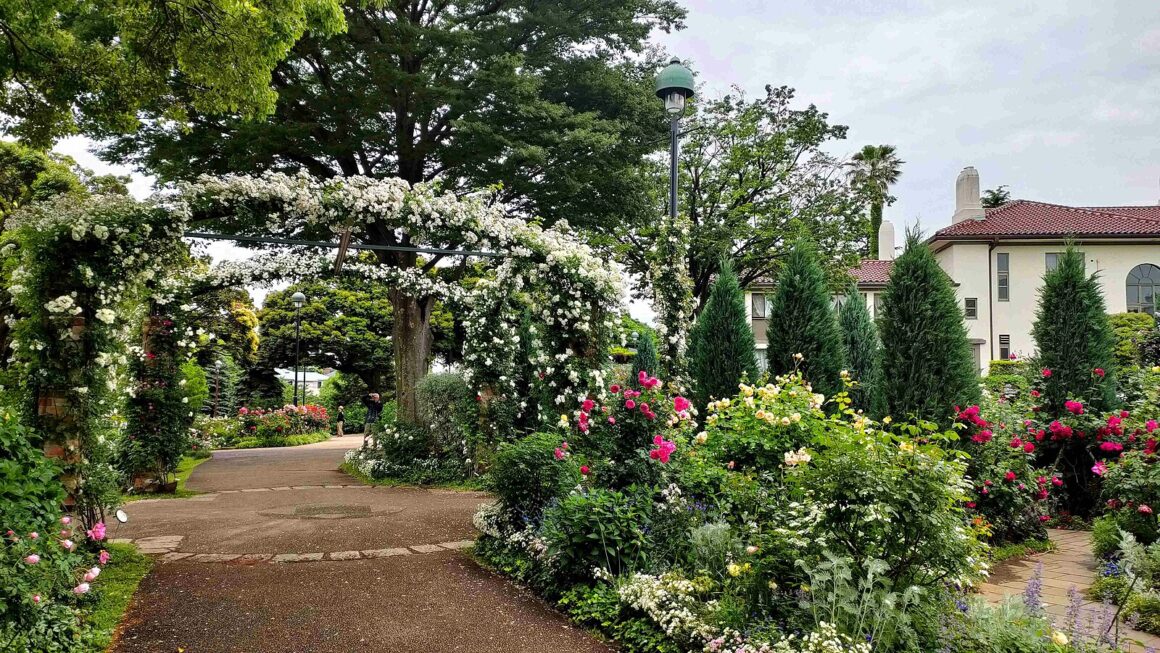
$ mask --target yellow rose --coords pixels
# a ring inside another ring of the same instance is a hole
[[[735,563],[730,563],[727,567],[728,574],[732,577],[737,577],[741,574],[742,570],[741,566]]]
[[[904,442],[900,444],[900,449],[905,452],[912,452],[914,449],[914,445],[908,442]]]
[[[892,418],[888,415],[889,416],[885,416],[882,420],[883,424],[889,425],[892,421]]]
[[[1062,632],[1057,630],[1052,633],[1051,639],[1053,643],[1060,646],[1066,646],[1069,642],[1068,637]]]

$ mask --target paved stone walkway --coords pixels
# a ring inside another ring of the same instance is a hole
[[[206,493],[190,499],[143,500],[127,505],[130,523],[111,529],[113,538],[131,541],[161,561],[141,584],[119,632],[113,653],[217,653],[492,652],[607,652],[610,648],[576,628],[532,595],[480,567],[464,552],[474,536],[470,517],[487,496],[483,493],[361,486],[337,470],[344,453],[361,442],[353,437],[301,447],[220,452],[195,469],[186,487]]]
[[[1082,611],[1103,611],[1103,605],[1087,601],[1085,593],[1097,576],[1098,565],[1091,551],[1091,540],[1088,532],[1051,529],[1048,534],[1056,546],[1056,551],[1001,563],[993,569],[989,581],[981,587],[982,594],[993,602],[999,602],[1010,596],[1021,596],[1026,588],[1027,582],[1035,573],[1038,566],[1042,563],[1042,599],[1046,605],[1045,611],[1059,623],[1063,621],[1071,601],[1070,592],[1073,587],[1084,597]],[[1126,629],[1121,623],[1121,638],[1125,643],[1123,648],[1130,653],[1141,652],[1150,647],[1160,650],[1160,637]]]

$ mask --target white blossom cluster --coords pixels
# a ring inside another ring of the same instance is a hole
[[[706,611],[711,612],[716,606],[716,601],[704,601],[696,595],[696,590],[692,581],[672,573],[659,576],[637,573],[630,577],[621,579],[617,587],[618,595],[622,603],[642,611],[669,636],[690,641],[709,641],[717,636],[716,630],[701,617]]]

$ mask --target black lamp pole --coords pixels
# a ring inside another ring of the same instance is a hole
[[[659,74],[656,81],[656,95],[663,101],[666,112],[670,115],[670,178],[669,201],[669,217],[675,221],[677,213],[678,164],[680,132],[680,120],[686,101],[694,95],[694,80],[692,72],[682,64],[679,58],[673,57],[670,62]]]
[[[299,405],[298,394],[298,382],[300,362],[300,310],[305,301],[305,296],[300,292],[295,292],[291,299],[295,306],[296,334],[294,381],[293,402],[295,407]],[[305,387],[303,393],[305,396]]]

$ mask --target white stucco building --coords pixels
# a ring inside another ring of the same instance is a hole
[[[1074,207],[1015,199],[998,208],[984,209],[981,205],[979,175],[969,166],[956,179],[956,206],[951,225],[934,233],[927,241],[941,265],[955,283],[980,372],[985,374],[990,360],[1034,354],[1036,348],[1031,332],[1043,276],[1070,241],[1084,254],[1088,272],[1098,274],[1109,313],[1144,312],[1156,315],[1160,306],[1160,205],[1089,207]],[[880,236],[879,261],[866,261],[852,272],[873,313],[889,276],[894,250],[893,228],[885,221]],[[759,350],[765,348],[765,325],[761,313],[770,284],[751,286],[747,298]]]

